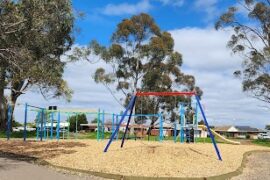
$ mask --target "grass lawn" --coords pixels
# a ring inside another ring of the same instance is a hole
[[[78,132],[77,135],[73,132],[70,132],[69,135],[69,139],[97,139],[97,135],[96,132]],[[197,143],[211,143],[211,139],[209,138],[196,138],[195,141]],[[19,131],[21,132],[11,132],[11,138],[23,138],[23,131]],[[159,141],[159,136],[145,136],[143,139],[143,140],[148,141]],[[36,138],[36,131],[31,131],[33,132],[27,132],[27,138]],[[173,135],[168,137],[164,137],[164,141],[173,141],[174,139]],[[111,135],[111,133],[107,132],[105,133],[104,134],[104,139],[109,139]],[[0,138],[6,138],[6,132],[2,131],[0,131]],[[118,139],[122,139],[123,135],[123,132],[120,132],[118,136]],[[135,137],[133,136],[127,136],[128,139],[135,139]],[[61,132],[60,135],[60,139],[63,138],[63,134]],[[65,140],[67,137],[67,133],[64,134]],[[177,139],[177,142],[180,142],[179,136]],[[100,132],[100,139],[102,139],[102,135]],[[54,131],[54,139],[56,135]],[[49,133],[48,136],[50,136]],[[217,142],[219,142],[218,139]],[[139,139],[141,138],[136,138]]]
[[[254,140],[251,142],[258,145],[270,147],[270,140],[262,139],[256,139],[258,140]]]
[[[10,138],[23,138],[23,131],[19,131],[21,132],[11,132],[10,134]],[[27,132],[27,138],[35,138],[36,136],[36,131],[30,131],[32,132]],[[6,132],[4,131],[0,131],[0,138],[7,138]]]

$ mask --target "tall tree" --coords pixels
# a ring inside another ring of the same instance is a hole
[[[74,18],[70,0],[64,0],[60,1],[54,0],[49,1],[29,0],[20,0],[16,1],[6,0],[0,2],[0,90],[0,128],[4,130],[6,122],[5,113],[6,115],[5,102],[9,101],[14,109],[17,100],[20,95],[26,93],[26,91],[32,88],[40,91],[44,97],[48,98],[53,97],[63,97],[70,99],[72,92],[68,87],[62,76],[66,62],[61,61],[60,56],[64,54],[69,49],[73,42],[72,34]],[[4,94],[4,89],[10,90],[7,94]]]
[[[196,89],[200,93],[201,93],[200,89],[195,86],[195,78],[190,75],[186,75],[181,72],[180,68],[182,64],[182,55],[178,52],[174,51],[174,41],[170,33],[161,30],[155,22],[154,19],[147,14],[142,13],[142,14],[132,16],[131,18],[122,20],[117,26],[116,30],[112,35],[111,40],[111,44],[107,47],[100,45],[97,41],[92,41],[88,47],[81,48],[77,48],[71,58],[74,59],[83,58],[91,61],[88,56],[92,54],[99,56],[106,64],[110,65],[111,70],[105,69],[101,67],[96,70],[94,77],[95,81],[104,85],[113,93],[112,86],[118,91],[122,92],[125,97],[123,102],[119,103],[126,105],[132,95],[137,91],[173,91],[186,90],[191,91]],[[163,112],[166,110],[172,111],[174,110],[176,99],[168,97],[139,97],[135,109],[136,113],[156,113]],[[157,118],[153,118],[151,124],[153,125]],[[143,117],[136,120],[141,122]],[[140,107],[142,103],[143,108]]]
[[[250,93],[254,97],[267,103],[270,103],[270,77],[269,75],[270,71],[269,66],[270,68],[270,1],[266,0],[257,1],[255,0],[246,0],[242,1],[239,1],[239,5],[237,8],[236,6],[230,7],[226,13],[222,14],[216,24],[216,29],[227,28],[233,29],[233,34],[230,39],[228,43],[228,47],[230,47],[234,53],[240,53],[243,57],[243,69],[235,71],[235,75],[242,78],[243,91]],[[243,16],[243,12],[247,12],[244,18]],[[242,9],[239,12],[239,6]]]
[[[70,132],[75,132],[76,130],[76,124],[77,126],[77,130],[80,130],[80,125],[83,124],[88,124],[87,118],[85,114],[77,114],[79,115],[74,115],[70,117],[69,117],[68,121],[70,122]]]

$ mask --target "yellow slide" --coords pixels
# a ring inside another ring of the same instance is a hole
[[[230,140],[224,137],[218,133],[211,129],[210,130],[213,134],[214,135],[223,141],[227,143],[232,144],[238,145],[241,143],[236,141]],[[203,129],[206,130],[207,130],[207,127],[204,125],[198,125],[198,127]]]

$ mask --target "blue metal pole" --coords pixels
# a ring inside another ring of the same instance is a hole
[[[68,128],[68,133],[67,138],[70,139],[70,113],[68,113],[68,126],[67,130]]]
[[[181,123],[180,121],[181,126],[180,133],[181,134],[180,141],[182,144],[184,141],[184,119],[185,121],[184,117],[185,119],[184,115],[185,117],[184,112],[185,114],[184,110],[184,106],[182,104],[180,107],[180,116],[181,120],[180,118]]]
[[[23,133],[24,137],[24,141],[26,141],[26,139],[27,133],[26,135],[27,131],[26,133],[27,118],[28,105],[26,102],[25,106],[25,110],[24,123],[24,135]]]
[[[44,129],[43,134],[43,136],[46,141],[46,137],[47,133],[46,131],[47,127],[47,115],[45,110],[44,112],[44,123],[43,121],[44,124],[43,129],[44,127],[43,131]]]
[[[128,121],[126,125],[126,128],[124,134],[122,138],[121,149],[123,147],[125,139],[126,133],[127,133],[130,122],[132,115],[134,107],[136,100],[136,95],[133,103],[130,108],[130,113]]]
[[[197,140],[196,136],[198,132],[198,103],[196,103],[195,108],[195,128],[196,126],[194,133],[194,143],[196,143],[196,138]]]
[[[39,110],[37,115],[36,119],[37,117],[36,122],[36,140],[40,139],[39,138],[39,133],[40,129],[39,126],[40,116],[41,112]]]
[[[104,141],[104,137],[105,125],[105,112],[103,109],[102,116],[102,138]]]
[[[161,113],[160,115],[160,116],[159,120],[160,118],[159,127],[160,125],[159,130],[160,128],[159,136],[159,140],[160,142],[163,141],[163,117]]]
[[[76,113],[76,125],[75,132],[76,130],[75,134],[76,132],[75,136],[77,140],[78,130],[78,126],[77,128],[78,124],[78,113]]]
[[[60,117],[60,111],[58,111],[58,115],[57,124],[57,140],[59,140],[60,134],[60,119],[61,115]]]
[[[10,105],[8,105],[7,112],[7,119],[8,117],[7,126],[7,140],[11,139],[10,138],[10,133],[11,125],[12,113],[12,109]]]
[[[134,102],[135,104],[136,96],[134,95],[128,105],[125,111],[121,117],[121,119],[118,124],[116,128],[116,129],[111,136],[109,141],[106,146],[104,150],[104,152],[107,152],[108,148],[109,148],[111,143],[112,143],[112,141],[114,138],[117,132],[118,132],[121,125],[127,113],[132,106]]]
[[[219,149],[218,148],[213,135],[208,124],[205,114],[201,105],[200,100],[198,96],[195,96],[199,107],[203,117],[205,125],[206,125],[208,131],[213,144],[217,155],[219,160],[222,161],[222,160]]]
[[[44,140],[43,139],[43,128],[44,114],[44,109],[42,109],[41,114],[41,120],[40,124],[41,122],[40,133],[40,141]]]
[[[118,124],[119,120],[119,115],[117,115],[116,120],[116,124]],[[119,132],[117,132],[116,137],[117,140],[118,138]]]
[[[51,112],[51,121],[50,134],[50,138],[52,141],[53,137],[53,126],[54,116],[54,112]]]
[[[177,128],[176,124],[176,120],[175,119],[174,126],[174,141],[176,144],[176,133],[177,135],[176,126]]]
[[[98,109],[97,122],[97,140],[100,141],[100,109]]]
[[[112,127],[111,131],[113,134],[114,130],[114,120],[115,116],[116,115],[112,114]]]

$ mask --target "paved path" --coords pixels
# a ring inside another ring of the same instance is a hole
[[[270,152],[257,152],[252,154],[246,158],[248,158],[248,161],[245,168],[243,169],[243,173],[240,175],[232,178],[231,180],[270,180]]]
[[[0,179],[3,180],[19,180],[17,179],[26,180],[77,180],[100,180],[103,178],[93,177],[95,176],[81,175],[75,175],[64,173],[63,171],[59,172],[51,168],[46,168],[48,167],[41,166],[23,161],[9,159],[1,157],[0,158]]]

